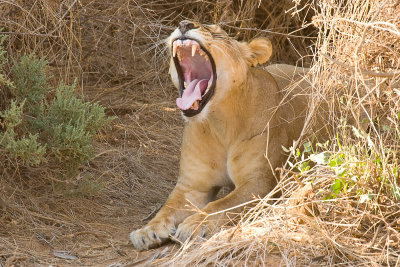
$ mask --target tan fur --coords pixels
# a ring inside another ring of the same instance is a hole
[[[271,44],[266,38],[257,38],[249,43],[239,42],[231,38],[218,26],[206,26],[195,24],[199,28],[192,29],[185,33],[186,37],[201,41],[202,45],[210,52],[216,63],[217,75],[217,82],[214,95],[200,114],[186,119],[181,150],[180,170],[177,184],[165,204],[154,218],[144,228],[131,232],[130,239],[136,249],[147,249],[161,244],[172,236],[182,242],[191,237],[207,234],[218,228],[228,220],[228,214],[225,210],[249,201],[255,196],[265,196],[277,183],[273,170],[282,164],[285,158],[281,146],[290,146],[294,139],[298,138],[304,122],[306,101],[304,97],[292,95],[288,100],[284,100],[275,80],[265,69],[252,67],[268,60],[272,52]],[[222,199],[213,201],[219,188],[224,186],[233,186],[234,190]],[[284,79],[277,78],[282,86],[286,86],[297,72],[294,68],[287,68],[284,73],[290,78]],[[178,86],[177,72],[171,59],[170,73],[174,84]],[[181,33],[176,29],[169,38],[167,44],[171,47],[173,40],[179,37]],[[243,208],[235,208],[229,212],[238,212]]]

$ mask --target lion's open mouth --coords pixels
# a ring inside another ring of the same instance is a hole
[[[181,97],[176,99],[177,106],[181,109],[185,116],[191,117],[201,112],[201,111],[210,99],[214,92],[216,77],[215,64],[213,59],[209,52],[201,46],[201,45],[198,41],[190,39],[178,39],[173,42],[172,49],[172,53],[176,69],[178,74],[180,86]]]

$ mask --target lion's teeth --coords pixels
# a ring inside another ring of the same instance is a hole
[[[208,94],[208,92],[210,89],[210,84],[205,91],[203,95],[205,95],[207,92]]]
[[[199,54],[202,56],[208,61],[209,59],[205,52],[203,50],[199,49]]]
[[[177,44],[175,41],[173,44],[173,57],[177,56],[176,55],[177,48]]]
[[[192,45],[192,56],[193,58],[195,53],[196,55],[196,45]]]
[[[197,110],[198,108],[198,101],[195,101],[192,106],[191,108]]]
[[[180,62],[182,58],[181,53],[179,50],[177,52],[178,59]]]
[[[184,82],[184,86],[186,89],[187,85],[188,85],[186,81]]]
[[[192,47],[192,58],[195,54],[197,49],[197,45],[195,44],[193,44]]]
[[[209,80],[207,88],[204,93],[204,95],[210,90],[212,82],[213,81]]]

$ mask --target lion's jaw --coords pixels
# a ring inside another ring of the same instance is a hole
[[[195,27],[182,33],[181,29],[177,28],[168,39],[168,45],[171,51],[170,70],[171,77],[174,84],[180,91],[180,96],[176,101],[177,105],[181,110],[185,117],[192,117],[200,113],[207,113],[209,106],[216,105],[229,91],[233,86],[241,83],[245,79],[248,69],[248,65],[241,53],[240,43],[235,40],[230,38],[224,31],[217,26],[204,26],[193,23]]]

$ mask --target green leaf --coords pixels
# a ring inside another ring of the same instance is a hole
[[[344,185],[343,181],[340,179],[335,179],[334,183],[331,187],[331,191],[336,194],[340,194],[338,193],[343,189]]]
[[[311,143],[309,142],[305,142],[303,146],[304,146],[304,152],[310,152],[311,150]]]
[[[310,159],[312,161],[318,164],[325,165],[329,163],[329,159],[331,155],[330,153],[325,151],[326,152],[324,152],[317,154],[311,154]]]
[[[307,161],[305,161],[301,163],[298,168],[301,172],[307,171],[309,168],[309,162]]]
[[[341,154],[336,157],[330,160],[329,165],[331,167],[336,167],[341,165],[344,161],[344,156],[345,155]]]
[[[392,193],[396,200],[398,200],[400,197],[400,187],[399,187],[395,184],[393,184],[392,191]]]
[[[362,203],[370,201],[373,199],[373,195],[371,194],[362,194],[364,195],[360,195],[360,197],[359,202]]]
[[[344,177],[347,171],[346,167],[342,166],[340,167],[335,168],[335,174],[340,177]]]
[[[326,194],[323,199],[324,200],[333,200],[337,198],[337,195],[333,194]]]

